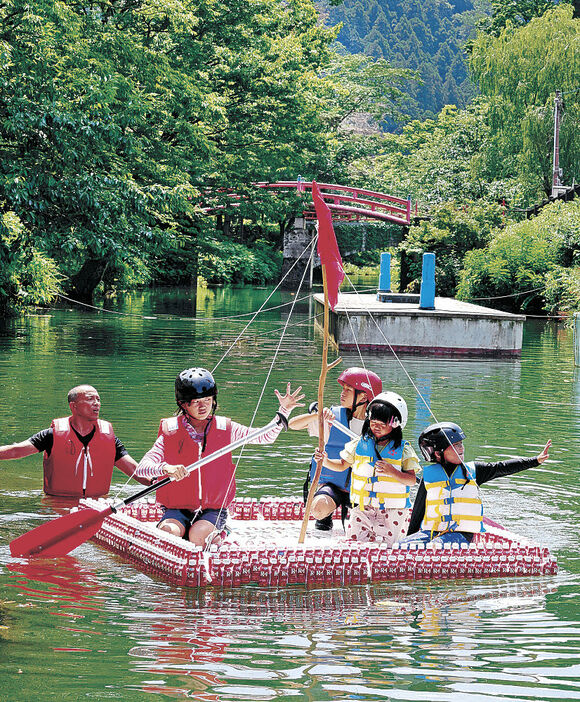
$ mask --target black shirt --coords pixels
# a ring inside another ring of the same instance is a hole
[[[510,459],[503,461],[486,463],[482,462],[474,462],[475,468],[476,484],[481,485],[490,480],[519,472],[540,465],[536,457],[532,458],[522,458]],[[408,533],[410,535],[415,533],[420,530],[425,511],[426,490],[422,479],[414,502]]]
[[[54,441],[52,427],[41,431],[32,436],[28,439],[39,452],[44,451],[50,456]],[[120,440],[115,436],[115,446],[116,450],[114,463],[116,463],[119,459],[129,454]],[[82,444],[87,447],[94,435],[96,429],[94,428],[89,434],[82,436],[72,427],[71,427]]]

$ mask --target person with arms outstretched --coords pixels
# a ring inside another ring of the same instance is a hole
[[[485,531],[483,521],[483,506],[478,487],[492,479],[513,474],[542,464],[549,458],[550,439],[539,455],[529,458],[517,458],[496,462],[464,461],[464,441],[466,436],[461,427],[453,422],[441,422],[430,425],[421,433],[418,442],[421,453],[430,464],[423,469],[423,477],[416,495],[407,536],[402,542],[470,543],[474,535]]]
[[[100,497],[107,494],[110,488],[113,467],[116,466],[129,477],[133,477],[137,464],[114,433],[112,424],[99,418],[101,403],[100,395],[92,385],[79,385],[69,390],[68,399],[71,415],[53,420],[50,428],[38,432],[25,441],[0,447],[0,460],[21,458],[43,451],[44,492],[48,495],[66,497]],[[150,482],[138,480],[146,485]]]

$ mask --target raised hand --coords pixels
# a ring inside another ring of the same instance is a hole
[[[552,443],[550,438],[542,451],[537,457],[537,461],[541,464],[547,460],[549,456],[549,447],[550,449]]]
[[[295,407],[300,407],[305,405],[300,400],[304,399],[305,395],[301,393],[301,385],[293,392],[291,392],[291,386],[288,382],[285,396],[284,394],[283,396],[276,388],[275,393],[280,403],[280,407],[290,413]]]

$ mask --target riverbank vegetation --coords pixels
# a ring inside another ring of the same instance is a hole
[[[494,298],[511,289],[509,309],[574,309],[580,306],[576,261],[578,206],[564,202],[525,224],[522,211],[551,192],[554,90],[562,90],[565,114],[560,126],[560,164],[565,182],[572,183],[580,172],[580,91],[580,22],[571,4],[526,3],[526,16],[504,17],[499,5],[488,20],[483,16],[469,43],[469,71],[480,93],[444,107],[430,118],[409,120],[403,113],[421,90],[421,75],[384,56],[346,53],[335,40],[339,29],[323,25],[311,0],[235,0],[227,3],[198,0],[167,3],[99,0],[83,5],[51,0],[8,0],[0,9],[0,111],[0,206],[0,304],[4,310],[51,302],[58,290],[86,302],[97,292],[150,284],[188,283],[199,276],[211,283],[263,283],[279,277],[284,226],[303,208],[299,195],[256,188],[254,183],[303,178],[369,188],[418,201],[423,221],[411,227],[403,241],[389,239],[401,260],[401,284],[412,290],[417,284],[417,262],[423,250],[437,253],[438,294]],[[357,265],[365,266],[384,232],[370,224],[342,245]],[[509,247],[531,250],[516,263]],[[555,228],[562,233],[556,244],[551,236]],[[536,290],[531,298],[523,292],[526,285]],[[521,269],[535,261],[526,278]]]

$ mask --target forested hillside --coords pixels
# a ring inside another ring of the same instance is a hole
[[[422,118],[433,116],[446,104],[454,104],[459,107],[465,106],[477,91],[469,78],[463,46],[475,32],[475,25],[484,13],[481,3],[471,0],[452,0],[446,3],[439,0],[346,0],[337,6],[325,4],[323,12],[327,15],[327,22],[332,25],[343,23],[337,39],[351,53],[363,53],[376,58],[383,58],[396,67],[405,67],[417,71],[420,81],[411,81],[405,89],[409,96],[407,110],[411,116]]]
[[[547,209],[529,225],[521,222],[525,208],[551,195],[555,96],[560,95],[559,166],[563,186],[580,182],[580,5],[548,0],[491,0],[491,16],[476,13],[474,5],[394,0],[391,6],[380,0],[350,0],[321,18],[312,0],[114,0],[95,0],[88,6],[54,0],[7,0],[0,8],[0,305],[2,311],[51,302],[60,291],[78,300],[146,284],[191,282],[198,277],[210,283],[264,283],[279,275],[283,228],[305,207],[296,191],[279,193],[255,187],[256,181],[307,179],[358,186],[418,200],[421,222],[410,227],[394,255],[407,262],[403,284],[412,289],[418,279],[416,262],[425,250],[438,254],[438,293],[469,298],[500,296],[516,309],[580,309],[580,208],[575,202]],[[347,130],[343,125],[360,114],[381,125],[400,121],[398,130]],[[410,90],[419,117],[404,121],[399,117]],[[473,27],[467,70],[459,57]],[[341,39],[355,54],[336,44],[341,15],[346,18]],[[409,69],[420,69],[425,83],[418,88]],[[479,94],[463,105],[471,89],[466,70]]]

